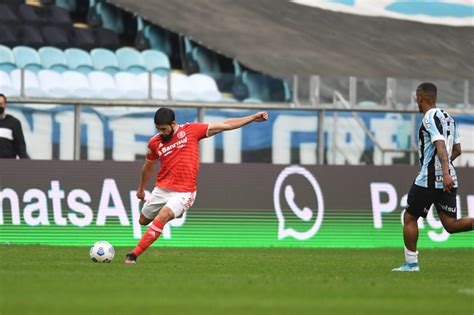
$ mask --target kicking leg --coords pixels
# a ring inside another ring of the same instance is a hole
[[[468,217],[466,217],[458,219],[451,217],[443,211],[438,210],[438,216],[439,216],[444,227],[447,232],[451,234],[456,233],[468,231],[470,231],[474,229],[474,218]]]
[[[148,229],[146,230],[138,244],[126,257],[125,263],[132,264],[136,262],[137,257],[141,255],[152,243],[156,241],[161,234],[165,224],[174,218],[174,212],[170,208],[165,206],[161,210]],[[142,214],[140,220],[140,224],[145,223],[149,220],[145,216],[142,222]]]

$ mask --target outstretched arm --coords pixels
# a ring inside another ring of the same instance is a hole
[[[210,137],[214,135],[223,131],[231,130],[239,128],[253,122],[260,122],[268,120],[268,112],[259,112],[258,113],[251,115],[243,117],[237,118],[232,118],[226,119],[220,122],[212,123],[209,126],[208,132],[207,136]]]

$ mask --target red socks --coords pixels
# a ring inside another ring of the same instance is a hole
[[[132,253],[135,254],[137,257],[141,255],[152,243],[156,241],[161,234],[164,226],[164,224],[156,220],[152,222],[152,223],[143,235],[136,248],[132,250],[131,254]]]

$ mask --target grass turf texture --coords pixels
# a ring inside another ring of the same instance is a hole
[[[474,249],[423,249],[420,255],[421,273],[392,273],[391,268],[399,266],[403,260],[403,249],[330,249],[234,248],[152,248],[141,257],[136,265],[123,265],[123,258],[129,248],[118,247],[112,264],[92,263],[88,256],[89,248],[79,247],[17,246],[0,246],[1,261],[0,276],[0,314],[141,314],[145,312],[155,314],[380,314],[474,314]]]

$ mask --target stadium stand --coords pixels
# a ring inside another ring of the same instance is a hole
[[[61,72],[68,70],[68,66],[65,54],[61,49],[54,47],[44,46],[46,47],[41,47],[38,51],[40,57],[41,63],[45,69],[49,69]]]
[[[35,73],[26,69],[24,72],[24,88],[25,96],[32,97],[42,97],[47,95],[42,89],[40,85],[39,81]],[[20,91],[21,89],[21,69],[14,69],[10,74],[11,81],[15,90]]]
[[[25,74],[27,81],[25,95],[39,97],[73,97],[72,92],[81,92],[75,97],[122,97],[137,99],[148,97],[148,75],[142,72],[153,71],[151,94],[153,98],[164,99],[171,97],[176,100],[189,101],[234,101],[248,97],[248,86],[240,79],[236,80],[236,74],[240,75],[239,62],[221,55],[184,36],[180,36],[139,17],[135,17],[110,3],[99,0],[48,0],[24,2],[19,0],[7,0],[0,3],[0,8],[4,13],[0,19],[0,69],[10,80],[1,83],[5,88],[13,86],[12,93],[16,93],[18,74],[17,70],[13,78],[10,73],[21,68],[28,70]],[[78,79],[80,83],[77,89],[72,86],[62,88],[58,85],[59,79],[72,78]],[[167,77],[173,70],[179,70],[171,76],[170,82],[177,84],[168,96]],[[97,86],[90,81],[98,82],[98,78],[103,79],[102,85]],[[61,74],[68,73],[63,77],[44,70],[51,70]],[[85,75],[72,76],[71,71],[77,71]],[[131,82],[142,82],[145,88],[137,86]],[[273,98],[254,95],[264,101]],[[263,78],[260,84],[265,85],[271,82]],[[180,47],[185,47],[186,54],[181,53]],[[232,91],[238,91],[239,95],[231,95]],[[118,93],[119,89],[125,91],[123,94]]]
[[[12,82],[9,74],[3,71],[0,71],[0,89],[4,95],[9,95],[7,96],[15,97],[20,95],[20,90],[15,88]]]
[[[472,59],[472,27],[452,27],[411,22],[402,20],[352,15],[298,5],[289,1],[263,0],[259,1],[243,0],[238,2],[197,0],[193,1],[179,0],[170,1],[164,0],[113,0],[112,3],[148,18],[157,25],[164,25],[175,32],[197,39],[214,50],[236,59],[256,71],[280,77],[289,78],[294,74],[309,75],[376,77],[417,77],[422,72],[426,78],[443,78],[447,79],[470,78],[474,72],[474,63],[468,61]],[[424,60],[438,60],[435,66],[429,68],[416,57],[421,48],[424,52]],[[458,71],[452,71],[452,64],[458,64],[459,60],[467,61],[466,66]],[[442,38],[442,41],[420,43],[420,37],[435,38]],[[285,18],[279,19],[269,12],[285,12]],[[344,56],[334,53],[334,51],[344,51]],[[316,20],[318,31],[314,30]],[[352,36],[342,36],[350,32]],[[176,19],[176,12],[181,14]]]
[[[69,48],[64,51],[67,61],[68,65],[71,70],[76,70],[83,73],[87,73],[93,70],[93,66],[91,57],[90,57],[89,53],[81,49],[75,48]]]
[[[16,67],[15,61],[14,58],[13,53],[10,48],[6,46],[0,45],[0,71],[8,72],[8,73],[15,69]]]
[[[137,73],[146,72],[147,70],[144,65],[142,58],[142,56],[136,49],[128,47],[123,47],[118,49],[117,49],[115,53],[120,70],[124,71],[128,71],[133,73]]]
[[[19,24],[20,20],[13,9],[6,4],[2,3],[0,3],[0,12],[2,12],[0,19],[0,22],[7,24],[12,24],[14,25]]]
[[[116,55],[111,51],[107,49],[101,48],[96,48],[90,51],[93,66],[97,70],[102,70],[112,74],[114,74],[120,70],[118,66]]]
[[[14,47],[20,44],[21,42],[20,38],[17,35],[17,27],[13,25],[7,24],[0,24],[0,44],[5,45],[10,47]]]
[[[51,70],[46,69],[38,72],[38,77],[41,89],[47,96],[55,98],[65,98],[70,97],[72,93],[65,88],[62,75],[58,72]]]
[[[57,47],[63,49],[69,47],[70,43],[69,35],[67,30],[64,30],[62,26],[50,25],[46,25],[41,28],[41,33],[44,40],[44,44]]]
[[[147,49],[149,50],[142,51],[141,55],[145,66],[147,70],[162,75],[166,75],[171,71],[170,61],[166,55],[162,51],[153,50]]]
[[[121,91],[117,89],[114,78],[112,75],[106,72],[97,71],[93,71],[87,74],[90,84],[90,86],[94,94],[99,98],[114,99],[120,99],[123,95]]]
[[[67,90],[70,91],[72,98],[95,98],[96,95],[91,88],[88,77],[84,74],[79,72],[73,71],[66,71],[62,73],[63,81]]]
[[[220,101],[222,99],[222,95],[218,89],[216,82],[209,76],[205,74],[197,73],[189,76],[189,80],[190,84],[195,90],[197,100],[201,101],[214,102]]]
[[[114,79],[115,77],[116,86],[118,90],[122,91],[123,95],[122,97],[126,99],[142,99],[147,98],[147,89],[148,85],[146,81],[142,84],[140,84],[139,76],[133,73],[121,71],[115,74]]]
[[[74,45],[75,47],[87,50],[90,50],[96,47],[96,39],[94,33],[90,30],[86,28],[78,28],[74,27],[71,31],[70,35],[71,37],[71,42],[75,44]]]
[[[16,63],[19,68],[24,68],[33,72],[37,72],[43,68],[41,64],[40,56],[36,50],[30,47],[24,46],[18,46],[13,49],[13,53]]]
[[[196,99],[196,95],[188,76],[181,73],[173,72],[170,74],[171,78],[171,86],[170,84],[171,91],[171,95],[173,100],[184,101],[191,101]]]
[[[152,74],[151,84],[151,88],[152,98],[156,99],[160,99],[163,100],[168,98],[168,86],[167,79],[164,77],[160,76],[156,74]],[[149,81],[149,77],[148,79],[149,74],[147,73],[142,73],[137,76],[138,80],[137,82],[140,86],[144,87],[148,87]]]

